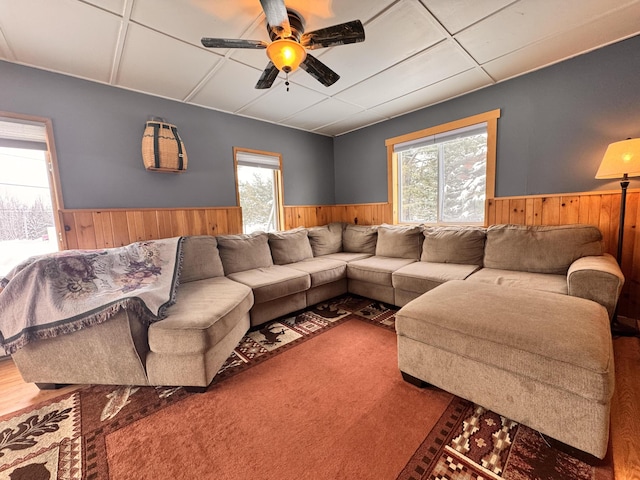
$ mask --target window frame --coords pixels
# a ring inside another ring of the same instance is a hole
[[[394,152],[394,147],[399,144],[438,134],[446,133],[450,131],[483,123],[487,123],[486,184],[484,218],[483,225],[487,226],[489,202],[495,198],[495,185],[497,138],[497,121],[501,114],[500,108],[449,122],[406,134],[390,138],[385,140],[385,145],[387,149],[388,203],[392,205],[392,217],[394,225],[399,223],[399,208],[400,204],[398,182],[398,154]],[[443,225],[452,225],[453,223],[448,222]]]
[[[59,250],[65,250],[68,248],[66,239],[66,235],[63,234],[63,227],[64,223],[61,217],[64,210],[64,204],[59,173],[53,130],[52,121],[50,118],[22,114],[0,110],[0,117],[16,121],[16,123],[25,122],[32,122],[44,125],[46,134],[46,145],[45,156],[48,167],[47,169],[48,173],[51,199],[54,212],[54,220],[58,243]]]
[[[241,214],[241,225],[244,232],[244,221],[240,201],[240,197],[238,177],[238,153],[243,153],[266,156],[277,157],[279,165],[278,169],[272,169],[274,173],[274,183],[277,206],[276,210],[277,222],[277,231],[282,231],[285,227],[284,203],[283,180],[283,175],[282,154],[278,153],[245,148],[241,147],[233,147],[233,153],[234,173],[236,197],[236,205],[240,208]]]

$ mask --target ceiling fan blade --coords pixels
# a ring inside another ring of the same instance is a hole
[[[288,15],[284,0],[260,0],[261,5],[266,16],[267,22],[275,34],[280,37],[285,38],[291,36],[291,29]]]
[[[203,37],[201,40],[202,45],[209,48],[235,48],[258,49],[263,49],[267,47],[267,43],[263,41],[255,40],[234,39],[214,38]]]
[[[263,72],[260,78],[255,86],[256,89],[266,89],[270,88],[273,84],[278,75],[279,71],[272,62],[269,62],[267,66]]]
[[[340,77],[340,76],[324,64],[310,54],[307,54],[306,58],[300,65],[300,67],[325,86],[330,86],[336,82]]]
[[[364,27],[359,19],[349,22],[306,33],[301,36],[300,43],[308,49],[314,49],[361,42],[365,40],[365,36]]]

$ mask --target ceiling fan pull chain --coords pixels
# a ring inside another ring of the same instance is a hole
[[[289,86],[290,84],[288,78],[289,73],[287,72],[285,72],[286,78],[285,84],[286,86],[286,91],[289,92]]]

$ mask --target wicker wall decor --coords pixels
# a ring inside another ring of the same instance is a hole
[[[176,126],[165,122],[162,118],[158,119],[154,117],[146,123],[142,139],[142,152],[143,162],[146,169],[152,171],[175,173],[183,173],[187,168],[188,159],[184,144],[179,135]]]

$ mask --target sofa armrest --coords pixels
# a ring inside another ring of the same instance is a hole
[[[611,319],[613,315],[624,283],[624,277],[621,270],[614,257],[607,253],[597,256],[588,256],[578,259],[571,264],[567,274],[568,294],[574,296],[592,300],[604,306],[607,310]]]

